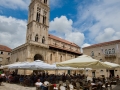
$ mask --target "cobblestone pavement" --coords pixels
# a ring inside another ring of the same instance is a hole
[[[113,90],[120,90],[120,84],[116,86]]]
[[[14,84],[4,83],[3,82],[1,87],[0,85],[0,90],[36,90],[35,87],[25,87],[20,85]]]
[[[0,90],[36,90],[36,88],[34,87],[26,87],[16,84],[3,83],[1,87],[0,85]],[[117,85],[113,86],[112,85],[113,89],[111,90],[120,90],[120,85],[115,86]]]

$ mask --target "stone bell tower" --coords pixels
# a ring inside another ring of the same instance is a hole
[[[49,0],[31,0],[31,2],[29,6],[29,12],[28,21],[27,30],[26,39],[26,43],[29,43],[39,45],[43,47],[48,47],[48,36],[49,20],[49,10],[50,12],[49,4]]]

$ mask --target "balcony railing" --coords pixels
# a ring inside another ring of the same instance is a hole
[[[106,54],[104,55],[106,59],[107,58],[116,58],[116,53],[112,54]]]

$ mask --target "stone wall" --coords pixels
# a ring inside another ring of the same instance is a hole
[[[105,62],[106,61],[114,63],[120,64],[120,43],[114,43],[116,44],[112,44],[99,46],[89,48],[85,47],[87,48],[83,48],[83,53],[92,57],[95,59]],[[103,69],[96,69],[96,76],[105,75],[106,77],[109,76],[110,72],[109,74],[109,70]],[[118,68],[114,69],[110,69],[113,70],[114,70],[114,72],[115,76],[119,74],[120,74],[120,69]],[[106,49],[108,51],[108,55],[106,51]],[[115,52],[112,51],[114,48]],[[109,53],[110,51],[111,48],[111,53]]]

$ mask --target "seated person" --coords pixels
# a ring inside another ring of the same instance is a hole
[[[56,84],[53,84],[54,87],[53,90],[58,90],[58,86],[57,88]]]
[[[48,81],[44,81],[44,85],[47,86],[49,85],[49,82]]]
[[[43,90],[48,90],[49,82],[48,81],[44,81],[44,84],[41,86],[43,86]]]
[[[72,84],[69,84],[69,88],[70,90],[74,90],[74,88]]]
[[[67,89],[63,86],[60,86],[60,90],[65,90]]]
[[[36,90],[42,90],[42,87],[43,83],[39,81],[41,80],[39,78],[35,84],[36,88]]]

